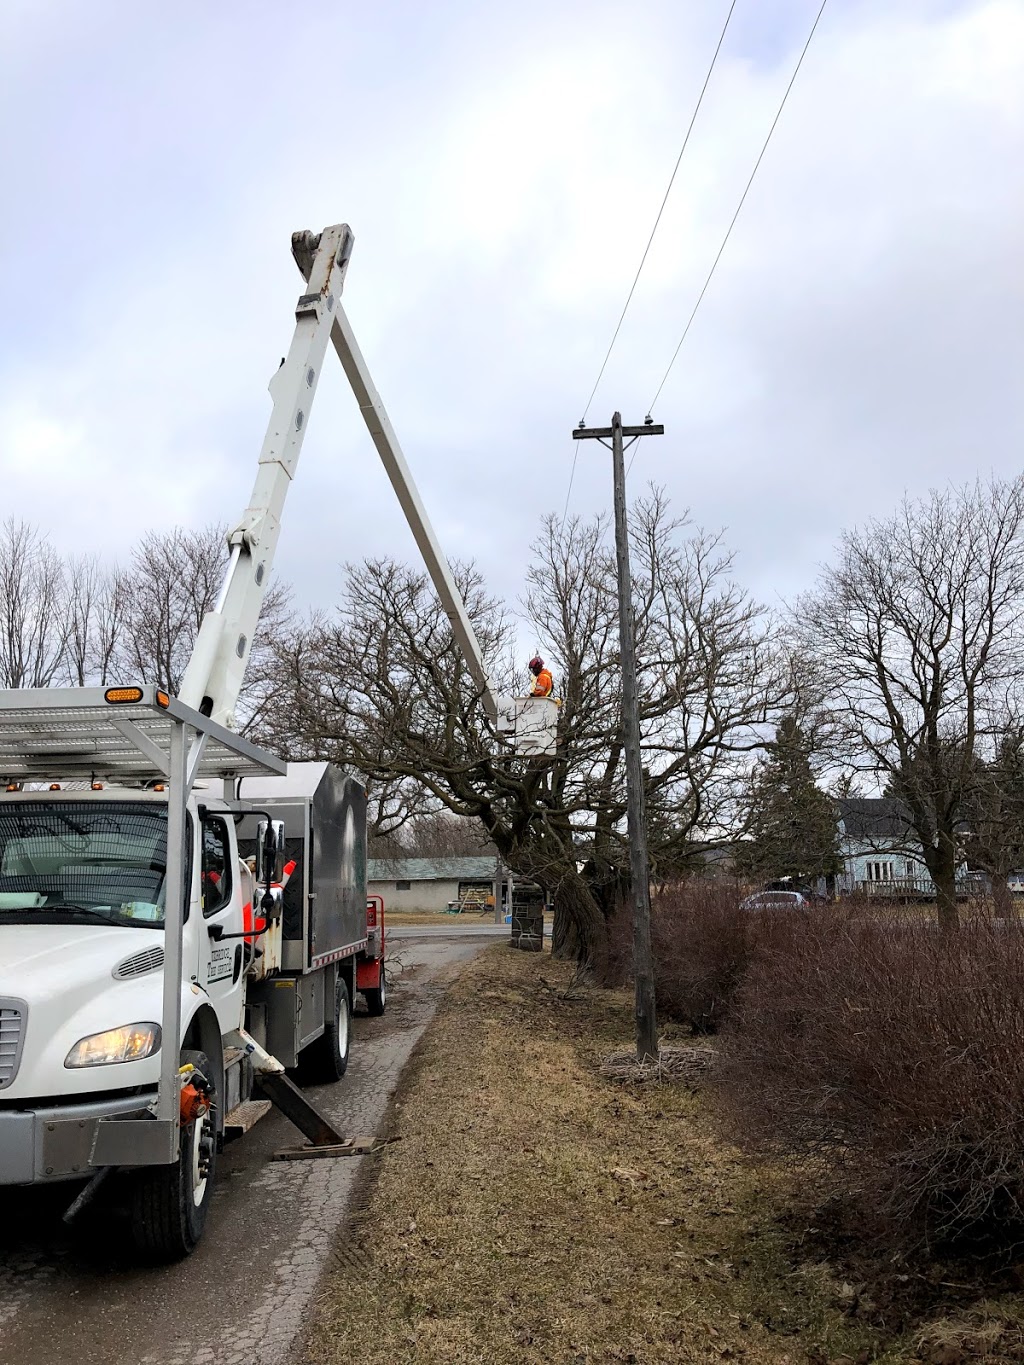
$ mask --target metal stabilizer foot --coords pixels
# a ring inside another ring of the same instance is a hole
[[[298,1148],[285,1148],[274,1153],[273,1160],[287,1161],[367,1155],[380,1151],[388,1144],[386,1140],[370,1137],[358,1137],[337,1144],[324,1146],[306,1146]]]

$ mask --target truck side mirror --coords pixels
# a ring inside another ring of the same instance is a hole
[[[281,879],[285,850],[285,823],[280,820],[260,820],[258,826],[258,833],[256,845],[256,880],[260,885],[267,886]]]

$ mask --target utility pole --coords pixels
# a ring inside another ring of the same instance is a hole
[[[634,962],[637,1059],[658,1058],[658,1044],[650,918],[650,882],[643,794],[635,649],[625,485],[624,450],[642,436],[664,434],[664,425],[654,424],[648,415],[643,426],[623,427],[620,413],[614,412],[610,429],[588,429],[582,424],[572,433],[575,440],[596,439],[613,451],[614,510],[618,582],[620,654],[622,669],[622,719],[627,781],[627,817],[631,879],[634,901]]]
[[[495,871],[492,886],[494,905],[493,921],[497,925],[502,924],[504,919],[503,904],[503,875],[501,857],[499,853],[496,857]]]

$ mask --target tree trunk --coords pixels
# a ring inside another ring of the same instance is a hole
[[[594,897],[583,879],[576,874],[568,874],[559,881],[554,897],[554,919],[552,943],[552,952],[555,957],[574,959],[582,965],[588,966],[599,980],[603,978],[608,956],[608,936],[605,918]]]
[[[943,866],[932,873],[937,895],[937,910],[939,926],[945,930],[956,930],[959,926],[959,915],[956,898],[955,879],[955,868]]]
[[[995,917],[1002,919],[1016,919],[1016,909],[1013,896],[1009,888],[1007,875],[1003,873],[990,873],[994,905]]]

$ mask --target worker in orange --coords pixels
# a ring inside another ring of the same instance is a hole
[[[551,672],[546,668],[543,660],[540,656],[536,656],[529,661],[528,667],[533,676],[533,681],[529,695],[535,697],[549,697],[553,690],[553,680]]]

